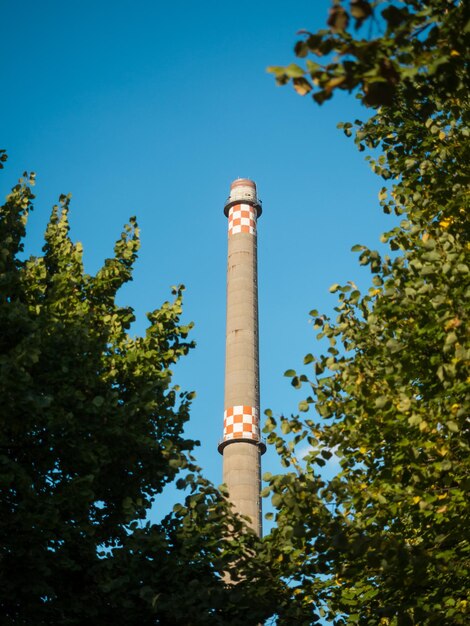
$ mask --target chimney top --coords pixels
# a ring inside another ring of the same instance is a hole
[[[231,189],[242,186],[249,187],[251,187],[256,190],[256,186],[255,182],[249,179],[245,178],[239,178],[237,179],[231,183]]]
[[[255,209],[257,217],[261,216],[262,210],[261,202],[257,196],[257,191],[255,182],[246,178],[239,178],[232,182],[230,189],[230,194],[227,200],[224,208],[224,212],[227,217],[230,209],[234,205],[243,203],[250,204]]]

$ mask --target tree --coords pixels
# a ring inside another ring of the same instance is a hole
[[[272,69],[281,84],[291,81],[300,94],[310,93],[321,104],[339,89],[353,91],[373,113],[369,119],[340,125],[366,154],[373,170],[387,182],[378,196],[384,211],[402,217],[402,222],[381,237],[392,252],[387,256],[358,244],[359,263],[370,268],[373,284],[364,295],[351,283],[330,289],[339,295],[336,322],[312,310],[318,338],[330,342],[326,354],[305,356],[311,375],[287,371],[294,387],[308,386],[308,396],[299,405],[300,415],[280,418],[281,434],[270,412],[265,430],[290,469],[284,476],[267,476],[278,523],[271,537],[273,558],[278,558],[293,581],[293,603],[279,623],[289,623],[290,609],[304,616],[297,623],[310,624],[321,614],[334,624],[464,624],[468,622],[467,588],[470,563],[469,526],[469,366],[468,319],[470,295],[468,193],[470,153],[469,139],[469,18],[464,3],[452,0],[408,0],[400,2],[356,0],[349,3],[333,2],[326,30],[304,34],[294,49],[299,57],[316,56],[302,68],[296,64]],[[323,479],[319,470],[334,456],[341,468],[332,479]],[[308,442],[310,451],[303,460],[297,454],[299,442]]]
[[[81,246],[69,238],[69,197],[61,196],[47,226],[43,256],[22,258],[28,212],[32,209],[34,176],[24,176],[0,209],[0,391],[2,400],[0,439],[0,606],[5,624],[195,624],[254,624],[273,613],[272,589],[282,590],[263,563],[252,558],[260,543],[241,519],[232,513],[224,495],[202,477],[191,453],[197,443],[182,436],[192,396],[172,384],[171,366],[194,345],[186,339],[191,326],[181,324],[182,288],[173,289],[174,299],[149,314],[146,336],[133,338],[128,332],[135,317],[131,308],[116,305],[116,292],[130,278],[140,241],[136,220],[132,218],[115,246],[113,255],[93,277],[84,272]],[[190,490],[185,499],[157,525],[144,521],[155,498],[180,472],[177,488]],[[225,582],[227,576],[238,583],[235,588]]]

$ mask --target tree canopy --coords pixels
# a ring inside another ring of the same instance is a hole
[[[2,400],[0,438],[0,606],[5,624],[89,623],[139,624],[256,624],[273,612],[273,604],[283,597],[283,584],[273,577],[265,561],[253,559],[260,542],[230,507],[224,495],[204,479],[192,455],[196,442],[184,437],[183,428],[188,419],[191,395],[172,383],[172,365],[194,346],[187,338],[191,325],[181,323],[182,288],[173,289],[174,299],[148,314],[148,328],[141,338],[129,334],[134,315],[132,308],[116,304],[118,288],[130,280],[139,245],[139,230],[133,217],[115,245],[114,254],[93,277],[84,271],[81,244],[73,243],[69,235],[69,196],[62,196],[51,214],[42,255],[24,259],[23,243],[28,214],[33,209],[33,176],[24,175],[0,209],[0,387]],[[177,487],[188,493],[157,525],[147,521],[148,510],[164,487],[178,476]]]
[[[340,89],[354,92],[373,114],[366,120],[339,124],[365,154],[372,168],[385,182],[378,199],[384,211],[400,217],[400,223],[381,237],[390,250],[387,255],[358,244],[359,263],[371,269],[371,287],[362,294],[353,282],[331,287],[338,296],[336,321],[312,310],[311,314],[319,339],[330,343],[326,353],[305,356],[306,373],[286,372],[295,387],[309,390],[299,405],[299,415],[280,418],[280,432],[270,411],[265,429],[289,470],[285,475],[267,476],[276,512],[276,526],[271,538],[286,575],[294,581],[292,607],[307,625],[323,615],[333,624],[464,624],[468,622],[469,529],[469,364],[468,321],[470,288],[469,249],[469,75],[470,23],[464,3],[451,0],[362,1],[334,2],[325,29],[315,33],[303,33],[294,51],[306,64],[271,68],[281,85],[290,81],[299,94],[311,93],[320,104]],[[328,462],[339,465],[333,477],[326,480],[318,470]],[[298,451],[308,442],[308,453],[301,459]]]

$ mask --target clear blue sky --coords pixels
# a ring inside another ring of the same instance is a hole
[[[324,25],[330,0],[286,2],[278,0],[237,1],[81,0],[0,1],[1,143],[10,156],[0,179],[0,191],[3,197],[25,169],[37,171],[36,209],[29,222],[28,253],[39,253],[50,208],[61,193],[72,193],[71,222],[73,239],[84,242],[86,270],[93,273],[112,249],[128,216],[136,214],[142,230],[142,247],[133,282],[121,292],[121,301],[133,306],[137,314],[136,334],[145,331],[145,314],[170,296],[170,285],[186,284],[185,321],[194,320],[197,348],[175,370],[175,382],[197,393],[187,434],[202,441],[197,456],[208,477],[218,484],[221,480],[221,458],[215,449],[222,433],[225,312],[226,223],[222,210],[232,179],[245,176],[256,180],[264,209],[259,225],[259,285],[261,394],[262,410],[270,406],[276,415],[294,412],[303,395],[294,391],[282,373],[289,368],[301,368],[304,353],[319,351],[307,314],[313,307],[330,313],[336,298],[327,292],[331,283],[352,280],[367,286],[367,272],[360,269],[350,247],[359,242],[379,247],[379,234],[392,224],[381,212],[377,199],[380,184],[352,143],[336,129],[336,124],[363,115],[353,97],[344,96],[319,107],[308,97],[301,99],[289,87],[277,88],[265,67],[295,61],[292,49],[299,28],[314,30]],[[274,451],[264,456],[264,472],[280,469]]]

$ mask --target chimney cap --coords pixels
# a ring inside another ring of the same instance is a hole
[[[250,179],[244,178],[238,178],[232,182],[231,185],[231,189],[233,189],[240,186],[249,186],[256,190],[256,186],[255,182]]]
[[[229,211],[231,207],[237,204],[246,203],[251,205],[255,209],[257,218],[262,214],[262,204],[257,195],[257,190],[255,182],[247,178],[238,178],[232,182],[230,188],[230,193],[224,207],[224,213],[228,218]]]

